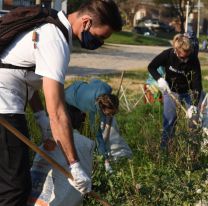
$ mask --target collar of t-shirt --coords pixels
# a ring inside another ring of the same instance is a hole
[[[59,11],[58,13],[58,17],[62,24],[67,28],[69,37],[69,42],[68,42],[71,49],[72,45],[72,30],[71,25],[66,16],[64,12],[63,11]]]

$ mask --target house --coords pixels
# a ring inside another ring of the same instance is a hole
[[[143,19],[157,19],[160,21],[170,25],[174,26],[176,31],[180,32],[180,20],[176,15],[170,5],[171,4],[160,4],[156,6],[154,2],[150,0],[146,1],[142,0],[132,8],[133,14],[130,15],[133,16],[132,23],[133,21],[133,27],[137,26],[139,22]],[[203,33],[208,34],[208,3],[202,3],[201,1],[200,8],[200,32]],[[189,16],[188,25],[189,30],[197,31],[198,17],[198,5],[196,4],[192,12]]]
[[[170,5],[166,4],[161,4],[156,6],[154,5],[156,4],[151,1],[141,1],[141,3],[137,4],[135,8],[134,7],[135,14],[134,12],[133,26],[136,26],[139,21],[143,19],[157,19],[162,22],[169,24],[169,23],[172,19],[174,16],[174,15],[171,9]]]

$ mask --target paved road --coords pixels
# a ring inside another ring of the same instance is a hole
[[[81,50],[81,52],[75,52],[71,54],[71,61],[69,67],[69,76],[83,76],[103,74],[114,73],[119,72],[123,70],[128,70],[143,69],[147,68],[148,63],[158,54],[163,50],[167,48],[167,47],[140,46],[122,45],[105,44],[102,48],[92,51]]]

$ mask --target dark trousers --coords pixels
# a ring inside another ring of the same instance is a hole
[[[31,188],[30,166],[29,163],[29,154],[28,147],[16,137],[5,129],[4,127],[0,126],[0,206],[27,206],[27,201]],[[27,137],[28,137],[28,133],[25,116],[20,114],[0,114],[0,117],[5,119],[17,129]]]

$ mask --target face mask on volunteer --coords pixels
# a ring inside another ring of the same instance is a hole
[[[88,24],[87,22],[85,26],[86,27],[88,28],[84,28],[81,34],[81,39],[80,41],[81,47],[89,50],[94,50],[102,46],[104,42],[104,41],[98,38],[98,37],[91,34],[90,31],[89,31],[92,25],[92,20],[89,20]]]
[[[187,63],[188,62],[190,53],[188,53],[184,56],[185,55],[181,56],[179,50],[178,52],[176,48],[175,51],[174,51],[178,59],[183,63]]]
[[[97,37],[91,34],[88,30],[84,30],[83,32],[82,30],[81,37],[82,35],[82,40],[80,41],[82,48],[88,49],[90,50],[94,50],[102,46],[104,42],[104,41],[101,40]]]
[[[178,55],[178,60],[179,58],[180,62],[185,63],[187,63],[189,59],[190,58],[180,58]]]

